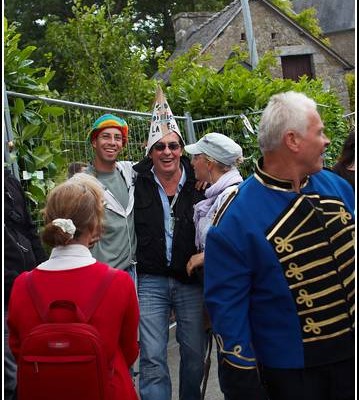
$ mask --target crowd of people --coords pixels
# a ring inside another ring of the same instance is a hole
[[[206,349],[213,336],[217,347],[219,384],[225,400],[300,400],[352,400],[355,395],[355,344],[354,323],[355,291],[354,270],[355,256],[354,243],[355,221],[354,181],[349,184],[355,168],[354,132],[350,133],[334,171],[324,168],[325,149],[330,145],[315,102],[304,94],[290,91],[272,96],[262,115],[258,131],[258,144],[262,154],[252,175],[243,180],[239,170],[244,157],[241,145],[218,132],[207,133],[195,143],[186,145],[177,126],[149,135],[145,157],[137,163],[116,160],[129,140],[129,128],[124,119],[108,113],[94,121],[88,136],[94,156],[90,163],[75,163],[69,166],[67,180],[50,191],[43,211],[44,227],[41,233],[42,243],[53,250],[47,257],[27,209],[21,184],[5,170],[5,338],[5,400],[27,399],[23,347],[34,329],[45,321],[38,305],[44,302],[51,312],[66,313],[51,308],[73,305],[77,315],[85,314],[92,297],[100,299],[86,320],[101,337],[107,366],[105,400],[171,400],[172,386],[167,357],[170,319],[175,315],[177,341],[179,345],[179,400],[201,400]],[[64,397],[69,389],[64,382],[41,387],[41,374],[31,378],[33,397],[41,399],[41,391],[53,390],[55,400]],[[16,363],[19,367],[16,391]],[[89,382],[82,390],[91,390]],[[139,377],[138,388],[133,381]]]

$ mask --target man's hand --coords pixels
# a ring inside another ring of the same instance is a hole
[[[210,186],[209,182],[205,181],[196,181],[195,186],[196,190],[201,191],[201,190],[205,190],[206,188]]]
[[[202,252],[197,254],[196,254],[191,257],[186,266],[186,268],[188,276],[191,276],[196,268],[198,268],[204,265],[204,252]]]

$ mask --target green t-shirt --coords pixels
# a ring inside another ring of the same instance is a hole
[[[105,207],[104,231],[100,239],[90,250],[94,258],[111,266],[118,269],[125,269],[130,266],[131,260],[135,260],[136,244],[136,240],[134,222],[134,215],[133,208],[127,217]],[[129,191],[125,181],[121,173],[117,170],[109,173],[96,172],[95,176],[101,182],[105,189],[111,192],[114,197],[122,206],[125,211],[129,202]]]

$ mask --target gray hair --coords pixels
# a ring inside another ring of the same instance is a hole
[[[259,147],[262,153],[267,151],[271,151],[277,148],[280,144],[284,133],[289,130],[294,130],[301,134],[305,134],[308,126],[309,111],[316,111],[317,106],[314,100],[301,93],[292,91],[284,92],[272,96],[262,115],[261,120],[259,125],[258,138]]]

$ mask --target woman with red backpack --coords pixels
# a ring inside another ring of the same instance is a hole
[[[15,281],[10,298],[8,322],[10,335],[9,343],[18,365],[18,399],[57,400],[135,400],[137,397],[129,370],[138,355],[137,333],[139,318],[138,302],[133,281],[127,273],[112,268],[94,259],[88,249],[94,237],[102,230],[103,210],[103,191],[94,178],[86,174],[80,173],[56,187],[49,194],[44,212],[45,226],[42,235],[43,242],[53,248],[49,259],[30,272],[24,272]]]

